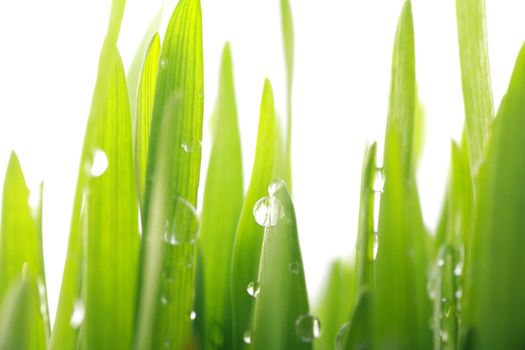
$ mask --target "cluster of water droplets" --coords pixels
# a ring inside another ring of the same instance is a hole
[[[379,221],[380,207],[381,197],[384,190],[385,177],[383,168],[377,167],[374,175],[374,179],[372,187],[372,190],[374,194],[373,203],[373,240],[372,259],[375,260],[376,259],[379,246]]]

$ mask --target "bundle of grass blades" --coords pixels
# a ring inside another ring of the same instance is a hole
[[[433,234],[423,225],[416,176],[421,146],[423,110],[417,92],[413,20],[410,0],[403,5],[394,41],[390,98],[385,138],[383,168],[377,168],[377,143],[372,143],[364,154],[355,260],[335,260],[320,298],[313,303],[308,299],[291,190],[291,105],[294,35],[290,3],[280,0],[286,72],[286,131],[282,140],[271,83],[266,79],[263,86],[255,158],[247,192],[243,193],[242,159],[236,106],[232,49],[227,43],[223,51],[216,107],[213,114],[211,148],[201,213],[197,214],[203,116],[203,66],[201,13],[200,0],[179,0],[163,36],[156,32],[162,10],[149,27],[126,78],[117,45],[125,0],[114,0],[109,27],[100,56],[99,69],[81,157],[68,250],[56,318],[51,332],[42,249],[42,192],[29,192],[17,156],[12,153],[4,183],[0,237],[0,349],[146,349],[259,349],[263,350],[328,349],[450,349],[520,349],[524,348],[525,301],[518,296],[525,294],[525,256],[521,251],[525,243],[525,192],[519,182],[525,177],[522,131],[525,127],[525,45],[519,54],[507,92],[494,118],[486,41],[484,4],[482,0],[457,0],[458,37],[465,108],[465,127],[462,140],[452,142],[450,176],[439,225]]]

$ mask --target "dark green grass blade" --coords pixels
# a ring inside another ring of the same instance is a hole
[[[160,50],[160,38],[156,33],[149,43],[141,70],[137,93],[137,101],[135,137],[135,158],[137,182],[137,187],[141,205],[143,207],[143,200],[146,178],[147,161],[148,159],[151,121],[153,113],[153,108],[155,97],[155,90],[159,64]]]
[[[198,220],[195,210],[200,171],[203,103],[203,69],[201,7],[199,0],[181,0],[173,13],[168,26],[162,48],[154,104],[144,201],[144,235],[139,280],[138,313],[135,343],[135,349],[154,348],[183,349],[191,342],[192,314],[194,294],[196,249],[195,240],[198,230]]]
[[[525,295],[525,271],[519,267],[525,266],[525,255],[522,248],[525,244],[525,221],[523,213],[525,209],[525,187],[520,185],[525,177],[524,139],[522,132],[525,128],[525,45],[519,53],[509,87],[499,109],[497,117],[493,125],[485,163],[481,166],[479,178],[480,187],[472,249],[472,257],[465,298],[469,301],[468,313],[464,320],[464,336],[470,331],[474,336],[470,343],[471,349],[519,349],[525,347],[525,338],[523,334],[523,325],[525,321],[525,301],[520,296]]]
[[[259,199],[266,196],[268,186],[279,170],[281,151],[278,147],[277,136],[278,132],[274,106],[273,93],[270,83],[267,79],[264,86],[261,104],[257,142],[251,180],[244,202],[234,244],[232,267],[232,301],[234,324],[234,330],[233,337],[234,349],[239,349],[243,347],[243,334],[250,329],[251,317],[254,301],[247,292],[248,283],[257,281],[258,275],[258,269],[264,232],[263,228],[255,221],[253,212],[254,206]]]
[[[487,143],[489,131],[489,125],[494,113],[491,86],[487,42],[485,12],[485,0],[456,0],[456,11],[458,31],[458,39],[460,56],[462,83],[465,111],[465,125],[464,136],[469,157],[469,165],[474,175],[476,174],[483,157]]]
[[[278,182],[273,190],[269,189],[269,203],[267,216],[275,215],[275,226],[269,226],[265,227],[263,246],[259,270],[258,282],[261,289],[256,297],[252,328],[246,330],[251,341],[251,348],[259,350],[268,349],[281,350],[312,349],[312,342],[318,336],[319,328],[318,320],[313,318],[309,311],[308,299],[302,261],[297,232],[296,220],[292,202],[287,189],[283,182]],[[245,341],[249,338],[245,335]]]
[[[24,310],[28,312],[23,321],[28,333],[34,332],[34,339],[28,339],[27,347],[32,346],[36,349],[44,349],[49,339],[49,318],[47,306],[45,278],[43,260],[41,229],[41,195],[37,208],[31,208],[29,202],[29,192],[17,156],[12,152],[5,179],[3,193],[0,247],[0,301],[4,301],[4,308],[15,308],[19,306],[5,304],[11,302],[7,296],[9,290],[24,276],[33,281],[31,286],[37,291],[36,295],[25,295],[27,304]]]
[[[346,322],[354,307],[356,287],[355,280],[355,273],[349,264],[341,260],[335,260],[331,266],[330,272],[321,297],[319,303],[316,307],[315,315],[317,315],[322,326],[322,331],[320,337],[314,341],[314,349],[319,350],[330,349],[334,348],[337,334],[342,325]]]
[[[426,231],[423,225],[415,178],[414,139],[415,110],[417,99],[415,71],[414,35],[410,0],[403,7],[397,30],[393,56],[390,104],[385,141],[385,154],[384,167],[385,181],[384,192],[381,199],[378,248],[375,270],[374,301],[373,305],[374,341],[374,348],[379,349],[401,348],[406,349],[422,349],[431,347],[431,334],[428,325],[428,320],[431,314],[431,306],[426,293],[427,244]]]
[[[281,10],[281,21],[285,59],[286,79],[286,91],[287,113],[287,129],[286,138],[284,179],[287,182],[291,193],[292,184],[291,155],[292,105],[292,92],[294,63],[294,31],[293,20],[289,0],[280,0]]]
[[[213,133],[212,146],[205,187],[202,215],[201,235],[199,239],[204,273],[204,311],[197,310],[197,315],[205,315],[203,336],[205,349],[232,349],[231,268],[231,257],[235,235],[243,201],[242,161],[240,140],[237,119],[237,112],[234,87],[232,61],[230,45],[226,44],[224,48],[222,58],[218,98],[213,119]],[[212,335],[217,327],[224,332],[224,343],[220,346],[214,344]]]

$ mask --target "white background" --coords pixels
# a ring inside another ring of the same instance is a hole
[[[295,58],[293,152],[294,197],[308,285],[312,296],[317,296],[331,258],[352,256],[357,225],[361,163],[365,144],[383,137],[386,117],[390,75],[391,52],[397,19],[403,0],[322,0],[291,0],[295,24]],[[67,0],[27,0],[23,1],[0,1],[0,175],[2,179],[11,149],[17,150],[31,188],[45,179],[44,218],[44,250],[51,312],[54,317],[67,246],[68,234],[80,152],[96,75],[98,56],[106,28],[110,5],[110,0],[71,1]],[[223,43],[229,39],[232,45],[246,184],[249,180],[256,137],[260,97],[264,77],[269,77],[273,84],[277,108],[282,116],[285,112],[285,86],[278,0],[202,0],[205,62],[205,118],[207,122],[214,105],[220,55]],[[459,139],[463,122],[463,109],[458,56],[454,1],[413,0],[419,92],[426,109],[426,145],[418,176],[425,220],[432,229],[437,220],[447,175],[451,139]],[[493,93],[497,106],[506,88],[515,59],[525,35],[525,0],[486,0]],[[161,5],[162,1],[128,0],[119,46],[126,68],[130,62],[148,24]],[[208,132],[206,127],[202,170],[206,170]],[[172,0],[166,4],[165,23],[175,4]]]

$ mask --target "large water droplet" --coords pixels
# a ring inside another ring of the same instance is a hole
[[[202,144],[200,140],[198,140],[194,139],[196,140],[191,140],[185,141],[181,143],[181,146],[184,151],[188,153],[200,151],[202,147]]]
[[[351,322],[347,322],[342,325],[338,331],[336,338],[336,350],[344,350],[345,348],[345,341],[347,337],[351,327]]]
[[[92,158],[88,168],[88,172],[90,176],[94,177],[98,177],[104,174],[108,167],[109,162],[106,154],[103,150],[97,149],[95,150],[94,150],[92,154]]]
[[[318,318],[311,314],[307,313],[300,316],[296,319],[295,323],[296,335],[304,342],[310,343],[316,338],[320,337],[321,327],[320,322]]]
[[[251,344],[252,340],[251,332],[252,331],[248,330],[243,334],[243,339],[244,343],[249,344]]]
[[[274,196],[280,189],[288,187],[287,186],[285,181],[281,179],[278,179],[271,182],[268,187],[268,193],[270,196]]]
[[[84,305],[83,301],[79,299],[75,301],[74,306],[73,312],[70,321],[70,323],[72,327],[77,328],[83,323],[85,312]]]
[[[254,206],[253,210],[253,214],[256,222],[260,225],[266,227],[271,227],[277,225],[280,220],[285,216],[284,208],[278,199],[272,196],[264,197],[258,200]]]
[[[175,206],[176,210],[174,218],[170,218],[166,224],[164,236],[165,242],[171,245],[184,244],[189,244],[194,243],[198,235],[199,221],[195,207],[191,203],[181,196],[177,196]]]
[[[296,274],[298,274],[301,270],[301,264],[300,264],[297,262],[291,262],[288,267],[290,272]]]
[[[255,298],[257,297],[260,291],[260,286],[258,282],[250,282],[247,287],[247,291],[249,295]]]
[[[384,190],[384,185],[385,179],[384,172],[383,168],[377,168],[374,178],[373,187],[373,191],[376,192],[383,192]]]

